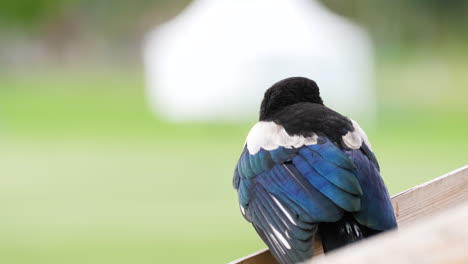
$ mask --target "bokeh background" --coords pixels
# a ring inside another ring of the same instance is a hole
[[[176,263],[223,263],[244,256],[264,247],[250,225],[245,222],[239,212],[236,195],[231,186],[232,172],[249,129],[255,121],[255,116],[242,122],[198,122],[172,123],[152,114],[147,104],[141,54],[142,39],[146,32],[182,11],[189,1],[144,0],[124,1],[96,0],[1,0],[0,5],[0,188],[0,263]],[[375,76],[378,100],[377,123],[365,126],[381,164],[384,178],[392,195],[464,165],[468,159],[468,2],[461,0],[404,0],[390,1],[360,0],[352,1],[322,0],[329,8],[361,25],[369,31],[375,46]]]

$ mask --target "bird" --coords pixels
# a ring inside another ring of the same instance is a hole
[[[243,216],[253,227],[279,263],[284,264],[303,262],[313,257],[313,241],[318,234],[325,253],[383,232],[397,228],[397,224],[389,194],[380,173],[380,167],[366,134],[357,122],[325,106],[321,97],[319,88],[315,81],[302,77],[291,77],[279,81],[266,90],[260,107],[259,120],[248,133],[243,150],[235,167],[232,186],[237,190],[240,210]]]

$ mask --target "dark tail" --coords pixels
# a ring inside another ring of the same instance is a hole
[[[319,226],[319,232],[324,252],[328,252],[351,243],[358,241],[376,234],[382,232],[380,231],[374,230],[366,227],[360,224],[349,214],[345,214],[338,222],[330,223],[321,223]]]

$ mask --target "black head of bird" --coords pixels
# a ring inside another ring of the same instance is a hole
[[[319,88],[315,81],[302,77],[292,77],[280,81],[276,83],[265,92],[261,105],[260,112],[260,120],[267,120],[271,115],[285,107],[291,105],[302,102],[314,103],[323,105],[323,101],[320,96]]]

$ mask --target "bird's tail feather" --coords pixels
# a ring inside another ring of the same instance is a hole
[[[328,252],[354,242],[359,241],[367,237],[368,237],[381,232],[366,227],[360,224],[349,214],[345,214],[343,218],[336,222],[332,223],[321,223],[319,226],[319,234],[321,239],[324,252]]]

